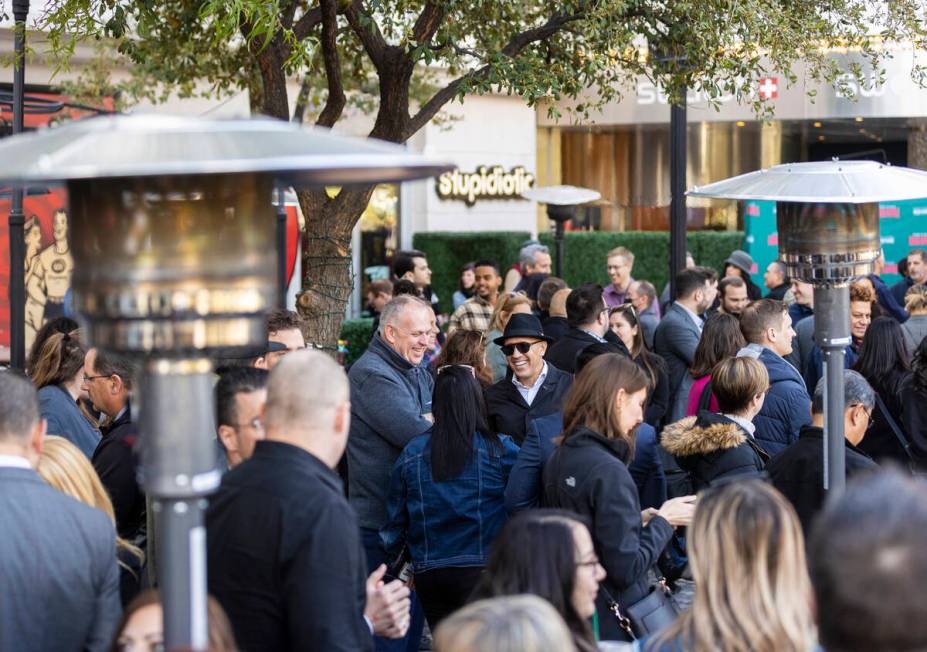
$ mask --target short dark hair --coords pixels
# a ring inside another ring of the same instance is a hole
[[[717,279],[717,273],[712,269],[705,267],[695,266],[697,267],[687,268],[678,272],[676,278],[676,299],[683,299],[691,296],[698,290],[703,289],[706,284]]]
[[[764,298],[751,303],[745,307],[740,317],[740,327],[743,335],[747,342],[758,344],[762,342],[766,330],[770,328],[779,328],[788,309],[784,302],[768,298]]]
[[[556,292],[562,289],[567,289],[567,284],[563,279],[556,277],[548,276],[541,284],[538,290],[537,297],[537,307],[541,310],[549,310],[551,299]]]
[[[99,348],[97,348],[94,363],[94,369],[98,375],[110,376],[115,375],[119,376],[126,388],[132,389],[137,379],[138,370],[138,362],[132,357],[119,353]]]
[[[581,349],[576,355],[574,369],[574,377],[580,373],[592,360],[601,355],[615,352],[614,347],[606,343],[594,342]]]
[[[27,441],[40,417],[38,399],[36,389],[29,381],[12,371],[2,371],[0,375],[0,441],[21,443]]]
[[[596,318],[605,308],[603,301],[603,287],[594,283],[587,283],[572,290],[566,300],[567,321],[571,327],[576,327],[593,322]]]
[[[251,367],[234,367],[223,370],[220,374],[215,390],[216,396],[216,425],[235,426],[238,421],[236,397],[240,393],[250,393],[266,387],[268,374],[267,370]]]
[[[399,250],[394,253],[392,264],[392,272],[395,278],[401,278],[405,273],[414,272],[415,266],[414,258],[421,258],[427,259],[426,253],[418,250]]]
[[[299,315],[295,312],[287,309],[277,308],[268,312],[266,318],[266,326],[268,335],[282,331],[296,329],[301,329],[301,321]]]
[[[719,295],[724,298],[727,287],[733,287],[737,288],[742,287],[746,288],[746,283],[740,276],[727,276],[720,281],[718,287]]]
[[[480,267],[492,267],[495,271],[497,275],[501,276],[499,263],[492,259],[483,259],[475,262],[474,265],[474,270]]]
[[[875,650],[927,650],[927,619],[923,618],[923,597],[927,580],[927,552],[922,539],[927,528],[927,485],[923,480],[907,476],[894,469],[855,478],[840,497],[828,503],[812,527],[809,543],[809,569],[816,600],[820,644],[829,652],[867,652]]]
[[[402,295],[407,295],[418,296],[418,292],[414,283],[407,279],[400,279],[393,282],[392,295],[394,298]]]

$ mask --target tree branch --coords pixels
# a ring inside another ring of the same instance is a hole
[[[325,105],[317,121],[316,125],[330,127],[340,118],[346,102],[341,71],[341,66],[337,43],[337,37],[338,33],[337,20],[338,9],[337,0],[321,0],[321,6],[323,17],[321,47],[327,82],[328,94]]]
[[[388,45],[373,18],[363,13],[363,0],[351,0],[350,4],[345,8],[344,13],[352,29],[361,42],[375,69],[380,72],[384,65]],[[368,24],[364,24],[365,20]]]
[[[293,32],[298,42],[304,40],[312,30],[316,28],[322,21],[322,10],[321,6],[317,6],[305,12],[300,18],[293,27]]]
[[[446,13],[444,6],[445,2],[433,2],[429,0],[418,17],[413,27],[412,33],[412,37],[415,43],[420,44],[429,42],[436,32],[444,20]]]
[[[476,69],[472,70],[454,80],[433,95],[408,122],[403,137],[403,142],[422,128],[436,116],[440,109],[453,99],[464,84],[480,78],[489,73],[492,67],[488,64]],[[500,52],[510,58],[515,57],[531,44],[548,38],[567,25],[582,18],[584,14],[580,12],[575,14],[555,14],[545,23],[538,27],[513,35]]]
[[[310,94],[312,86],[312,72],[305,74],[301,83],[295,103],[292,118],[292,122],[299,124],[303,123],[308,104]]]

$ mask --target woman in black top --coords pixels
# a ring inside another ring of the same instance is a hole
[[[909,435],[913,460],[912,466],[923,472],[927,467],[927,336],[920,343],[914,354],[911,366],[912,372],[902,381],[900,390],[903,413],[902,419],[905,432]]]
[[[647,349],[637,313],[633,305],[627,303],[611,309],[609,321],[611,330],[621,339],[630,353],[631,357],[646,374],[649,380],[648,400],[643,421],[657,428],[669,408],[669,381],[664,359]]]
[[[853,367],[870,383],[881,401],[877,400],[873,412],[871,426],[858,447],[877,462],[892,460],[906,467],[910,461],[892,425],[896,427],[905,439],[909,439],[903,424],[903,406],[901,394],[901,387],[906,378],[911,375],[902,329],[896,320],[890,317],[878,317],[871,323],[859,349],[859,358]]]
[[[672,536],[674,527],[688,525],[693,514],[694,496],[687,496],[669,500],[658,509],[642,514],[636,486],[626,467],[633,455],[636,428],[642,423],[648,384],[648,377],[638,366],[620,354],[605,354],[594,359],[575,378],[564,407],[564,433],[557,448],[544,467],[544,505],[573,511],[589,519],[596,553],[607,573],[603,585],[609,597],[625,609],[645,598],[651,589],[648,574]],[[601,600],[598,619],[601,637],[608,640],[628,640]]]

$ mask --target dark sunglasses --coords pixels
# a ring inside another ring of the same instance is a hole
[[[505,356],[510,356],[514,354],[515,350],[522,354],[527,354],[532,346],[539,343],[538,341],[534,342],[521,342],[511,345],[502,345],[500,348],[502,352]]]

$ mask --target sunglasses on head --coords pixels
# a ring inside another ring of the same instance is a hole
[[[500,348],[502,352],[505,356],[510,356],[514,354],[515,350],[522,354],[527,354],[532,346],[539,343],[538,341],[534,342],[521,342],[509,345],[510,344],[502,345]]]

